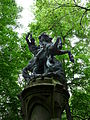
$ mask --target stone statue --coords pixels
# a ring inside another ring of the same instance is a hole
[[[63,71],[61,62],[56,59],[55,56],[56,55],[62,55],[67,53],[69,55],[70,61],[74,63],[74,59],[73,56],[70,51],[66,50],[62,50],[62,42],[60,37],[57,37],[57,39],[55,43],[52,42],[52,38],[45,33],[42,33],[39,37],[39,43],[38,47],[35,43],[35,39],[32,36],[32,34],[28,33],[26,37],[26,40],[30,51],[34,56],[30,61],[28,65],[24,68],[22,73],[25,80],[29,80],[33,78],[34,76],[34,78],[39,77],[51,76],[57,78],[59,80],[63,79],[61,80],[63,81],[59,81],[64,84],[65,82],[65,78],[64,71]]]

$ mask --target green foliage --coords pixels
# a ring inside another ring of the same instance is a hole
[[[19,120],[21,119],[20,112],[20,103],[17,96],[21,90],[21,88],[17,83],[19,71],[21,70],[21,64],[20,55],[21,51],[19,45],[19,38],[17,37],[17,33],[13,32],[13,29],[16,24],[17,14],[19,11],[14,0],[0,0],[0,34],[0,119],[5,120]]]
[[[39,33],[45,31],[50,32],[48,33],[53,32],[54,36],[55,36],[59,35],[63,37],[67,35],[68,33],[68,32],[72,34],[69,34],[69,37],[73,35],[77,34],[82,37],[81,33],[82,34],[85,35],[86,30],[85,32],[84,28],[83,29],[82,31],[82,25],[86,28],[87,25],[88,27],[88,21],[89,23],[88,17],[89,16],[85,14],[84,18],[82,19],[81,20],[82,16],[83,12],[84,14],[85,9],[81,9],[80,7],[75,6],[75,3],[74,2],[69,0],[70,1],[66,0],[67,1],[59,0],[54,0],[56,1],[51,0],[47,1],[49,0],[37,0],[36,5],[35,16],[35,20],[36,22],[30,25],[32,26],[29,27],[34,28],[35,32],[38,30]],[[87,14],[89,14],[89,11],[87,11]],[[80,23],[81,21],[82,23],[82,24],[81,26]],[[79,35],[78,33],[79,31]],[[87,5],[88,7],[88,4]]]
[[[73,91],[73,95],[71,99],[72,107],[71,105],[72,109],[74,120],[88,120],[90,117],[90,94],[86,91],[82,89],[78,88],[80,89],[77,89]],[[89,89],[90,89],[90,85],[89,88],[87,87]]]
[[[64,69],[66,73],[67,82],[70,89],[71,95],[72,95],[70,100],[71,110],[74,120],[88,120],[90,117],[90,104],[89,106],[90,100],[89,101],[90,95],[90,44],[89,46],[90,34],[89,27],[90,5],[88,1],[87,2],[85,6],[80,5],[80,0],[63,0],[37,0],[35,5],[35,9],[34,13],[35,17],[35,21],[30,24],[30,31],[32,31],[34,35],[33,37],[34,37],[38,45],[38,37],[42,32],[46,32],[51,35],[55,40],[57,36],[61,36],[61,37],[63,41],[63,49],[70,49],[72,52],[75,58],[75,64],[72,64],[69,60],[68,55],[61,56],[57,56],[57,57],[63,64]],[[20,114],[20,103],[17,96],[18,94],[22,89],[23,85],[19,86],[18,81],[20,73],[21,75],[21,70],[25,67],[32,56],[33,55],[29,52],[28,47],[25,40],[25,33],[22,38],[22,39],[17,38],[17,33],[13,31],[13,28],[16,27],[16,20],[19,16],[17,15],[20,10],[16,5],[15,0],[0,0],[0,53],[0,106],[0,119],[7,120],[19,120],[21,119]],[[74,35],[79,41],[80,42],[77,42],[73,39]],[[66,120],[66,116],[67,115],[63,114],[63,120]],[[76,42],[73,48],[72,44],[73,41]]]

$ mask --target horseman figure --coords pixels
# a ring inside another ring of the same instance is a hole
[[[60,37],[57,37],[57,39],[55,43],[52,42],[52,38],[45,33],[42,33],[39,37],[39,45],[38,47],[35,43],[35,39],[31,36],[33,35],[29,33],[28,34],[26,37],[26,39],[30,52],[32,52],[34,56],[30,61],[28,65],[24,68],[22,73],[25,80],[29,80],[34,77],[40,77],[44,76],[42,77],[49,76],[47,77],[51,76],[54,77],[64,84],[65,82],[65,76],[64,71],[63,71],[61,62],[56,59],[55,56],[55,55],[59,55],[68,54],[69,56],[70,61],[74,63],[74,59],[73,56],[69,50],[62,50],[62,42]],[[31,72],[30,76],[29,73],[29,72]],[[62,82],[61,80],[62,78]]]

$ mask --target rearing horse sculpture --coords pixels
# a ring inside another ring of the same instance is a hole
[[[33,37],[32,39],[32,34],[28,33],[27,37],[26,35],[26,39],[30,52],[32,52],[34,54],[34,58],[31,59],[28,65],[24,68],[22,73],[24,78],[27,80],[33,77],[42,76],[50,76],[50,75],[55,77],[59,79],[64,79],[65,77],[62,67],[62,66],[61,62],[57,60],[54,56],[56,55],[60,55],[67,54],[69,55],[70,61],[74,63],[74,59],[73,56],[70,51],[66,50],[62,50],[62,42],[60,37],[57,37],[57,39],[55,43],[52,42],[52,38],[47,35],[46,33],[42,33],[39,37],[39,45],[38,47],[35,43],[35,39]],[[29,75],[28,71],[31,72],[31,75]]]

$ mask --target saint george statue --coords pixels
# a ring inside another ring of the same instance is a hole
[[[48,35],[46,33],[42,33],[39,37],[39,43],[38,47],[35,43],[35,39],[32,36],[32,34],[28,33],[27,37],[26,35],[26,40],[30,51],[34,56],[30,61],[28,65],[24,68],[22,73],[25,80],[30,80],[31,78],[48,76],[48,77],[52,76],[59,80],[63,79],[61,80],[63,81],[59,81],[64,84],[65,82],[65,77],[61,62],[55,58],[55,55],[62,55],[67,53],[69,55],[70,61],[74,63],[74,59],[73,56],[69,50],[62,50],[62,42],[61,37],[57,37],[57,39],[55,43],[52,42],[52,38]],[[29,72],[31,72],[30,76],[29,73]]]

